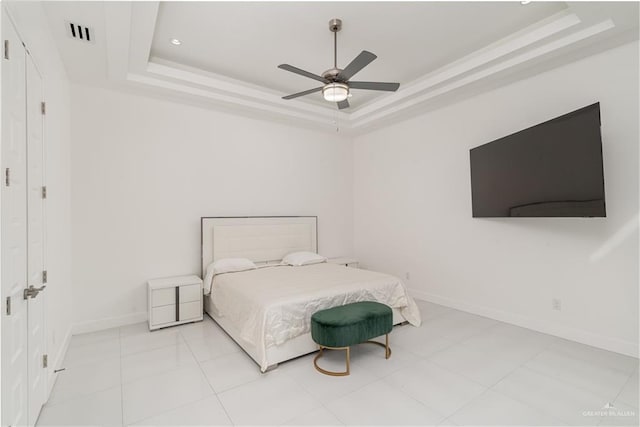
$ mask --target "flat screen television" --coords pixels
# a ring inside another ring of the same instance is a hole
[[[600,104],[596,103],[470,150],[472,201],[473,217],[606,217],[602,149],[600,125]]]

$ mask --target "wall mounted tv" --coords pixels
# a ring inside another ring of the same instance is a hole
[[[596,103],[470,150],[472,201],[473,217],[606,217],[605,203],[602,148],[600,126],[600,104]]]

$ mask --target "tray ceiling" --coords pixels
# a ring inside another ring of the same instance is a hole
[[[374,53],[379,57],[356,76],[359,81],[395,81],[406,84],[453,61],[566,8],[564,3],[535,3],[524,7],[519,2],[503,3],[460,2],[398,3],[381,2],[377,3],[293,3],[168,2],[160,4],[151,50],[151,56],[200,69],[278,91],[285,95],[318,86],[314,81],[276,69],[278,64],[287,63],[318,74],[333,66],[333,37],[328,28],[328,21],[335,17],[343,20],[343,28],[338,34],[338,65],[342,68],[364,49]],[[354,110],[368,101],[387,94],[356,90],[350,102]],[[302,99],[302,101],[315,100],[323,107],[334,109],[334,105],[323,101],[320,93]],[[181,46],[174,46],[169,41],[174,38],[181,40]]]
[[[334,128],[337,120],[343,130],[356,133],[420,109],[451,102],[501,84],[505,84],[638,38],[638,3],[589,3],[533,2],[523,6],[520,2],[105,2],[43,2],[51,28],[72,81],[127,90],[141,91],[175,100],[246,114],[271,117],[324,128]],[[343,19],[343,29],[338,35],[338,65],[343,67],[364,49],[373,52],[379,57],[358,74],[356,81],[398,81],[402,87],[394,93],[353,90],[350,109],[338,111],[318,93],[291,101],[282,100],[281,96],[318,86],[316,81],[277,69],[277,64],[288,63],[318,74],[331,67],[333,44],[327,21],[335,17]],[[67,36],[64,25],[70,21],[93,27],[95,36],[95,45],[82,45]],[[174,37],[182,42],[179,47],[169,43]]]

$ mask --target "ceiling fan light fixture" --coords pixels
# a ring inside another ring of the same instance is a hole
[[[340,83],[329,83],[323,87],[322,92],[325,100],[331,102],[339,102],[343,101],[347,99],[349,95],[349,88],[346,84]]]

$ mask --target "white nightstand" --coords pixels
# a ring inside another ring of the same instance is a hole
[[[341,257],[337,258],[329,258],[328,261],[329,263],[343,265],[349,267],[355,268],[359,268],[359,264],[358,260],[351,258],[344,257]]]
[[[190,275],[148,280],[148,315],[149,329],[153,330],[185,323],[203,320],[203,282],[198,276]]]

